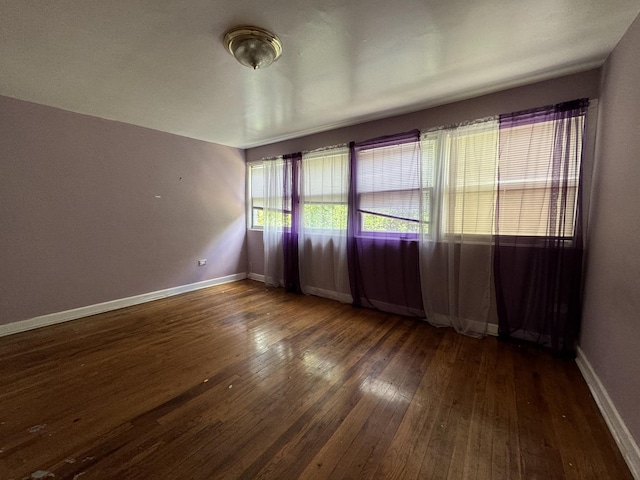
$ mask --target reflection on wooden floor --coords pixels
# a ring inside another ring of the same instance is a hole
[[[137,479],[296,478],[465,479],[621,479],[632,478],[574,362],[556,359],[546,353],[490,339],[476,340],[411,319],[271,289],[251,280],[207,289],[0,339],[0,478]]]

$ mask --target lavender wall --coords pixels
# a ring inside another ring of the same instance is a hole
[[[583,97],[598,98],[600,70],[591,70],[582,73],[533,84],[413,113],[365,123],[268,145],[249,149],[246,153],[247,161],[256,161],[267,157],[333,145],[350,141],[359,141],[418,128],[422,129],[480,118],[487,116],[557,103]],[[263,274],[264,261],[262,237],[261,232],[250,232],[251,237],[248,252],[248,260],[251,264],[254,273]]]
[[[248,229],[247,232],[247,251],[251,252],[248,263],[247,272],[262,275],[264,275],[264,247],[262,231]]]
[[[243,151],[134,126],[77,114],[0,96],[0,324],[238,273],[246,272],[245,223],[245,164]],[[208,258],[207,266],[197,267],[199,258]]]
[[[640,444],[640,375],[638,370],[640,363],[640,211],[640,87],[640,17],[638,17],[605,63],[602,72],[600,111],[596,144],[596,169],[590,237],[588,248],[583,325],[580,345],[636,441]]]

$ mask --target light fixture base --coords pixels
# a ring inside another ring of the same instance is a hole
[[[266,68],[281,56],[282,52],[282,44],[277,36],[266,30],[258,27],[250,26],[239,26],[226,32],[224,39],[224,44],[229,53],[237,59],[242,64],[251,68],[256,69]]]

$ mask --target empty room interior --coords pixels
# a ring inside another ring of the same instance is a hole
[[[259,1],[45,2],[2,0],[0,8],[0,479],[350,479],[640,479],[640,143],[640,0],[500,1]]]

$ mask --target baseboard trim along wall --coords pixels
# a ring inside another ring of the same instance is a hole
[[[217,285],[234,282],[247,278],[246,272],[226,276],[171,288],[96,304],[36,317],[3,325],[0,325],[0,337],[43,327],[109,311],[152,301]]]
[[[351,303],[352,299],[350,295],[341,295],[321,289],[315,289],[309,293],[315,295],[316,295],[345,303]],[[474,331],[483,332],[490,336],[498,336],[498,324],[489,323],[485,326],[479,322],[474,322],[476,325]],[[248,273],[247,278],[264,283],[265,281],[265,275],[253,273]]]
[[[309,293],[315,295],[316,295],[345,303],[351,303],[352,299],[350,295],[349,296],[337,294],[320,289],[315,289]],[[494,336],[498,336],[498,324],[489,323],[484,329],[484,325],[479,322],[473,322],[477,324],[477,329],[473,331],[486,332],[487,335]],[[247,278],[264,283],[265,281],[265,276],[260,274],[248,273]]]
[[[498,336],[499,334],[498,328],[498,324],[488,323],[487,328],[487,334],[491,336]]]
[[[265,281],[265,276],[260,274],[253,273],[249,273],[247,276],[247,278],[264,283]]]
[[[636,480],[640,480],[640,448],[629,431],[602,383],[583,352],[578,346],[576,362],[608,427],[612,434],[632,474]]]

